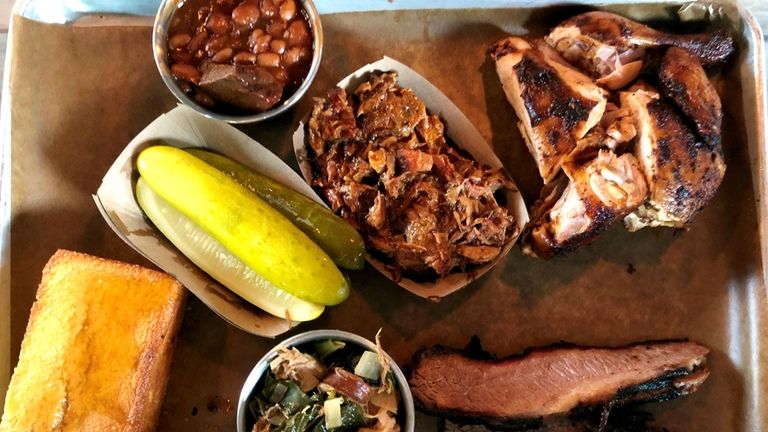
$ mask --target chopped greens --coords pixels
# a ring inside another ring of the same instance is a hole
[[[302,432],[307,430],[319,419],[322,414],[322,407],[316,404],[309,407],[305,407],[303,410],[292,416],[279,427],[274,430],[277,432]]]
[[[288,415],[292,415],[298,412],[310,404],[310,399],[308,395],[302,391],[300,387],[293,381],[282,380],[280,381],[274,381],[271,386],[265,387],[262,393],[269,401],[280,406],[284,414]]]
[[[319,342],[315,344],[316,353],[320,359],[324,359],[333,353],[339,350],[344,348],[346,344],[342,341],[328,339]]]
[[[325,401],[323,405],[323,409],[325,417],[325,426],[329,429],[333,429],[342,426],[341,409],[341,405],[343,401],[343,397],[336,397],[338,398],[329,399]]]
[[[287,386],[280,382],[276,382],[273,387],[271,393],[270,391],[269,400],[274,403],[278,403],[282,401],[287,392],[288,388]]]
[[[381,368],[378,356],[376,353],[370,351],[366,351],[361,355],[360,359],[355,367],[354,372],[357,375],[372,381],[378,381]]]
[[[248,401],[249,421],[254,432],[399,432],[398,413],[399,395],[388,364],[379,345],[377,336],[377,352],[367,351],[358,346],[331,339],[292,348],[280,348],[275,359],[270,362],[270,367]]]

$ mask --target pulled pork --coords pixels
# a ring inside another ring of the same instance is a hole
[[[410,276],[441,277],[455,270],[466,271],[472,266],[486,263],[497,257],[506,243],[516,234],[513,216],[497,200],[497,192],[513,186],[511,180],[500,170],[481,165],[447,143],[442,122],[436,115],[429,115],[424,104],[410,89],[398,87],[396,72],[387,72],[379,75],[373,74],[350,95],[340,88],[331,89],[324,99],[317,99],[308,124],[308,139],[314,171],[313,187],[319,190],[334,211],[355,226],[363,235],[369,251],[386,261],[398,277],[404,273]]]

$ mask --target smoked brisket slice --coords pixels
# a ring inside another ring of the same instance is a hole
[[[666,400],[689,394],[697,389],[709,374],[705,364],[709,349],[694,342],[673,341],[643,343],[617,348],[562,346],[532,349],[522,355],[499,359],[478,359],[467,356],[466,352],[437,346],[420,352],[415,355],[409,376],[409,382],[415,400],[420,409],[429,413],[461,420],[480,421],[493,425],[512,425],[527,420],[561,416],[586,406],[619,406],[624,404]]]

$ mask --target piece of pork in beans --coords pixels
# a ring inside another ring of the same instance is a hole
[[[544,39],[567,60],[576,65],[596,79],[598,83],[613,90],[625,87],[639,75],[642,69],[646,50],[666,46],[674,46],[686,49],[704,64],[713,64],[722,62],[735,51],[735,43],[729,32],[721,31],[687,35],[675,35],[662,32],[615,14],[601,11],[594,11],[575,16],[559,24]]]
[[[630,231],[635,231],[647,226],[685,227],[694,217],[714,196],[724,176],[726,168],[720,143],[709,144],[700,139],[674,107],[671,102],[661,97],[655,89],[642,84],[620,94],[622,107],[630,110],[636,123],[637,135],[635,146],[635,154],[641,165],[648,183],[649,196],[646,202],[634,212],[625,218],[625,224]]]
[[[569,66],[551,52],[535,47],[525,40],[517,37],[510,37],[499,41],[491,47],[491,55],[495,62],[496,70],[507,98],[520,120],[520,128],[529,150],[537,164],[540,175],[546,183],[553,180],[579,140],[600,121],[607,103],[605,92],[588,77]]]
[[[265,111],[279,102],[283,95],[284,83],[278,79],[266,69],[257,65],[234,65],[214,64],[209,67],[200,79],[199,86],[217,100],[236,107],[258,111]]]
[[[528,235],[523,244],[524,253],[546,259],[571,252],[581,245],[589,242],[611,225],[625,217],[643,203],[647,194],[646,180],[638,162],[632,154],[627,153],[619,156],[607,149],[599,150],[596,158],[566,163],[563,167],[567,180],[560,195],[555,191],[541,202],[538,209],[534,209],[534,214]]]

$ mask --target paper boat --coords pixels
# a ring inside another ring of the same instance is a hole
[[[398,71],[398,86],[411,88],[425,104],[429,113],[438,114],[445,125],[445,134],[456,146],[470,154],[476,161],[494,168],[503,168],[502,164],[491,148],[470,121],[458,108],[455,104],[427,80],[410,68],[391,58],[385,57],[380,60],[362,67],[339,82],[338,86],[351,93],[358,85],[367,80],[369,74],[375,72]],[[398,279],[385,263],[368,254],[367,261],[388,278],[394,281],[407,290],[421,297],[437,300],[460,289],[487,272],[507,255],[522,231],[529,218],[525,204],[519,191],[515,188],[507,191],[507,207],[515,218],[517,233],[504,247],[498,257],[489,263],[478,267],[467,273],[453,273],[431,282],[419,282],[403,277]],[[309,185],[312,180],[312,168],[308,157],[305,127],[307,115],[293,135],[294,149],[302,174]]]
[[[183,106],[179,106],[155,120],[133,139],[118,157],[105,176],[94,198],[97,206],[107,222],[119,237],[138,252],[168,273],[175,277],[206,305],[231,324],[245,331],[259,336],[274,337],[288,331],[295,324],[269,314],[252,305],[221,285],[196,266],[175,248],[145,217],[135,199],[134,188],[138,173],[135,167],[135,161],[139,152],[154,141],[161,140],[166,144],[184,148],[193,147],[210,149],[249,166],[258,172],[279,182],[321,203],[320,199],[298,174],[273,153],[246,135],[226,123],[206,118]]]

